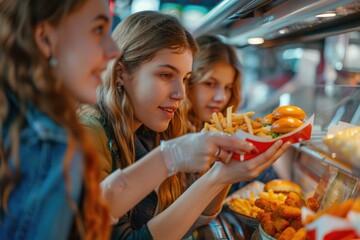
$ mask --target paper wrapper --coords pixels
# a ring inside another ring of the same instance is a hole
[[[249,153],[241,154],[233,153],[232,157],[233,159],[242,161],[251,159],[264,152],[270,147],[277,141],[281,139],[283,142],[290,141],[294,143],[310,140],[313,126],[314,118],[314,113],[302,126],[291,132],[283,135],[279,137],[273,139],[269,139],[252,135],[246,132],[239,130],[234,135],[239,138],[246,140],[247,142],[251,142],[260,152],[256,155]]]
[[[339,124],[330,126],[327,135],[323,139],[323,140],[332,156],[333,157],[338,159],[346,163],[350,164],[350,166],[360,169],[360,126],[357,126],[342,122],[339,122]]]
[[[309,240],[337,240],[360,239],[360,213],[353,211],[349,211],[346,218],[341,218],[325,214],[320,217],[315,221],[305,226],[307,230],[307,236]],[[302,207],[302,216],[303,220],[310,214],[314,214],[313,212],[305,207]]]

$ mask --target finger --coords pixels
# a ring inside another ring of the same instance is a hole
[[[256,147],[252,144],[241,139],[235,137],[224,135],[213,135],[213,142],[218,146],[227,151],[235,152],[238,153],[245,152],[249,153],[253,151],[257,151]]]
[[[218,158],[218,160],[224,163],[228,163],[231,158],[233,153],[231,152],[226,151],[223,149],[222,149],[220,154]]]
[[[272,163],[271,161],[276,152],[279,150],[283,142],[281,141],[283,140],[278,140],[269,148],[263,153],[259,155],[253,159],[251,159],[251,160],[254,164],[261,165],[269,163],[268,165],[271,165]]]
[[[281,146],[272,157],[269,161],[273,163],[274,162],[290,147],[292,143],[288,141],[288,142],[285,143],[281,145]]]

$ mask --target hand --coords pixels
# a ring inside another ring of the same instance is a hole
[[[241,162],[236,160],[232,160],[227,164],[222,163],[218,162],[214,164],[210,171],[215,174],[216,178],[224,184],[229,184],[238,182],[251,180],[256,177],[277,160],[286,150],[291,144],[289,141],[283,144],[281,140],[279,140],[268,149],[268,150],[254,158]]]
[[[169,176],[177,172],[177,171],[190,172],[198,172],[207,170],[214,161],[219,160],[225,162],[229,161],[233,151],[239,153],[248,152],[257,152],[257,149],[251,144],[245,141],[223,133],[211,132],[204,132],[200,133],[187,134],[181,137],[167,141],[162,141],[160,148],[163,154],[165,163],[169,170]]]

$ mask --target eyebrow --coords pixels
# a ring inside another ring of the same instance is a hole
[[[211,79],[217,82],[222,82],[220,80],[214,77],[210,77],[209,79]],[[234,82],[226,84],[226,86],[233,85]]]
[[[171,65],[167,64],[163,64],[165,65],[158,65],[161,67],[165,67],[170,68],[177,72],[178,74],[179,72],[179,70],[175,67]],[[192,73],[191,71],[187,73],[185,74],[188,75]]]
[[[93,19],[95,20],[93,21],[102,20],[106,22],[109,22],[110,20],[108,16],[101,14],[97,16]]]

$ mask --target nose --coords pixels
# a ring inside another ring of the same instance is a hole
[[[216,88],[214,97],[214,101],[221,102],[221,101],[225,101],[227,97],[226,94],[225,88],[221,87],[217,87],[219,88]]]
[[[181,80],[177,80],[179,81],[175,81],[174,86],[174,88],[170,97],[173,99],[180,100],[184,100],[186,96],[185,87],[185,85],[183,81]]]
[[[226,95],[225,88],[221,87],[217,87],[215,91],[214,100],[214,101],[221,102],[226,100]]]
[[[106,59],[110,60],[111,59],[116,58],[120,53],[118,48],[115,43],[110,36],[106,38],[104,46],[105,54]]]

